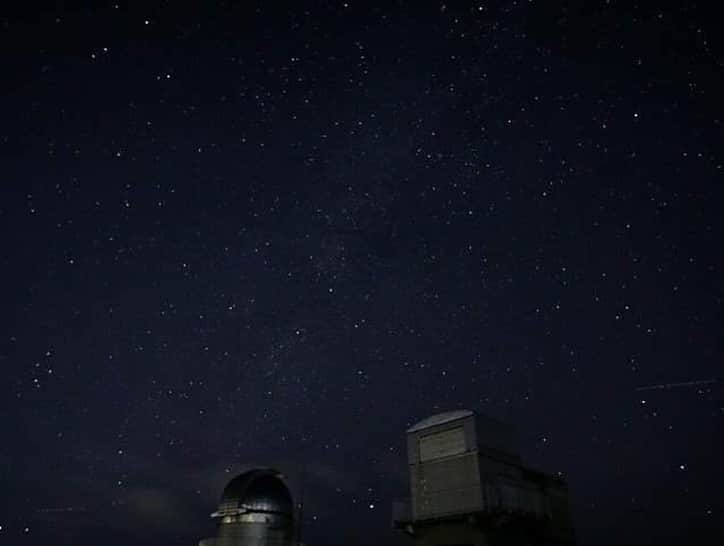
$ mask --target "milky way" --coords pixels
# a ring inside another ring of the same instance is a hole
[[[724,47],[713,8],[648,2],[386,2],[306,3],[92,3],[86,6],[35,5],[0,15],[3,82],[0,107],[2,278],[0,365],[3,371],[0,542],[16,545],[191,544],[210,534],[211,514],[225,482],[250,464],[277,465],[305,490],[304,533],[309,544],[405,544],[390,525],[392,501],[408,494],[404,431],[412,423],[437,412],[465,408],[515,423],[521,456],[532,466],[567,478],[580,544],[719,544],[724,516],[720,484],[724,482],[724,396],[722,392],[722,122]]]

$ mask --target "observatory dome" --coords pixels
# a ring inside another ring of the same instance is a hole
[[[211,515],[218,525],[216,537],[202,540],[199,546],[292,546],[294,534],[294,506],[291,494],[282,476],[278,471],[268,468],[257,468],[243,473],[232,479],[224,488],[217,511]]]
[[[220,524],[253,523],[271,523],[275,526],[291,526],[293,521],[293,502],[289,489],[278,472],[271,469],[254,469],[241,474],[230,481],[224,489],[218,511],[211,516],[218,518]]]

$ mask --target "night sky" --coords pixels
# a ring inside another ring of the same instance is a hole
[[[435,412],[466,407],[516,424],[523,461],[568,479],[578,539],[582,545],[721,544],[724,526],[724,393],[722,384],[724,271],[724,42],[714,8],[693,2],[557,1],[387,2],[198,3],[191,8],[178,2],[60,2],[0,12],[1,301],[0,354],[0,543],[14,546],[191,545],[214,532],[210,518],[224,483],[249,464],[276,465],[305,489],[304,537],[311,545],[409,544],[391,528],[391,502],[408,494],[404,429]]]

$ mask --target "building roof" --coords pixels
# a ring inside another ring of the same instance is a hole
[[[239,475],[230,481],[224,489],[218,511],[215,516],[221,516],[233,513],[270,513],[293,517],[293,505],[291,495],[280,474],[272,469],[254,469]]]
[[[415,424],[407,430],[408,433],[412,433],[449,422],[453,421],[474,415],[473,411],[467,410],[455,410],[434,415],[422,420]]]

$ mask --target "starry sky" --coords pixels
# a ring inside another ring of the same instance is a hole
[[[196,2],[56,2],[0,12],[1,265],[0,543],[17,545],[191,545],[214,532],[209,519],[224,483],[248,464],[277,465],[305,495],[304,535],[310,544],[408,544],[391,529],[391,503],[408,492],[404,432],[409,425],[435,412],[467,407],[516,424],[519,451],[528,464],[568,479],[578,539],[583,545],[716,544],[724,531],[724,396],[721,382],[723,297],[724,43],[712,8],[696,2],[540,1],[435,2],[391,0],[384,2]]]

